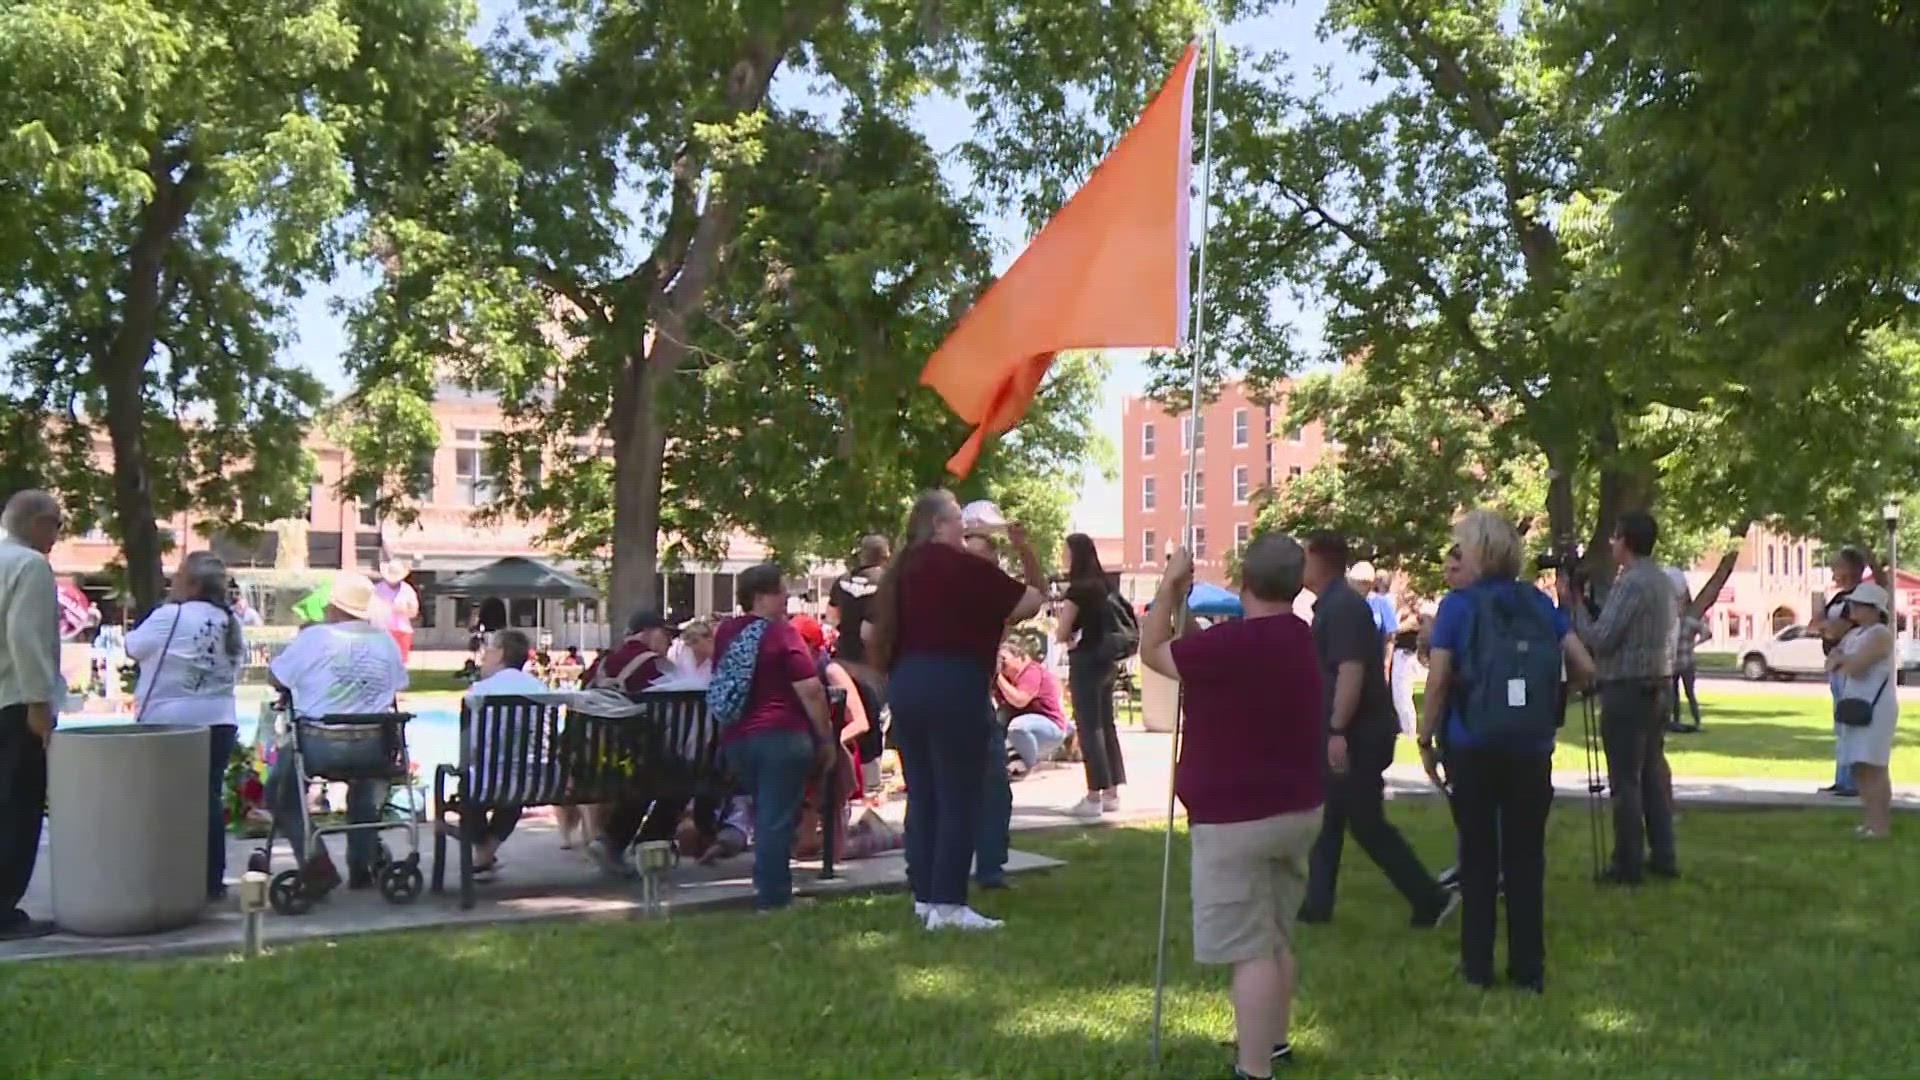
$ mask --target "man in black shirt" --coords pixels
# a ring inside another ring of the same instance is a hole
[[[1323,679],[1327,713],[1328,794],[1321,833],[1313,849],[1307,893],[1299,918],[1307,923],[1331,920],[1345,832],[1351,829],[1355,839],[1412,906],[1415,927],[1433,927],[1455,908],[1458,898],[1435,882],[1405,839],[1384,815],[1384,772],[1393,760],[1399,725],[1383,669],[1379,628],[1368,602],[1347,583],[1348,549],[1344,537],[1320,532],[1307,540],[1306,586],[1316,594],[1312,627]]]
[[[881,718],[884,701],[879,677],[868,661],[862,630],[869,617],[869,607],[891,555],[888,538],[871,534],[862,540],[850,571],[833,582],[827,603],[833,612],[838,633],[834,656],[852,675],[870,723],[868,731],[856,739],[855,748],[862,764],[863,786],[872,794],[880,784],[880,758],[884,748]]]

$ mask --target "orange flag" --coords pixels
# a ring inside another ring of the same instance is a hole
[[[975,425],[974,433],[946,465],[957,478],[969,474],[989,436],[1006,432],[1024,415],[1057,352],[1072,349],[1140,347],[1178,348],[1183,340],[1189,300],[1189,203],[1191,168],[1192,89],[1198,47],[1189,45],[1160,92],[1083,186],[1034,239],[1004,275],[972,307],[926,364],[920,383],[936,390],[960,417]]]

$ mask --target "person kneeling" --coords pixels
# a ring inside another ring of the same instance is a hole
[[[1192,584],[1192,556],[1184,549],[1173,555],[1141,629],[1140,659],[1148,668],[1183,685],[1186,732],[1175,768],[1175,790],[1191,821],[1194,948],[1198,963],[1230,965],[1238,1051],[1237,1078],[1268,1078],[1274,1063],[1291,1057],[1288,1030],[1296,973],[1291,945],[1297,913],[1307,886],[1309,853],[1320,830],[1325,793],[1321,767],[1323,685],[1310,628],[1292,610],[1301,587],[1306,554],[1295,540],[1272,533],[1255,540],[1243,555],[1240,590],[1247,617],[1200,631],[1193,624],[1177,642],[1172,619]]]
[[[1001,646],[995,681],[995,696],[1011,715],[1007,725],[1007,741],[1020,761],[1009,769],[1016,778],[1023,776],[1054,755],[1065,742],[1072,728],[1065,718],[1059,682],[1039,659],[1043,646],[1030,640],[1010,640]]]

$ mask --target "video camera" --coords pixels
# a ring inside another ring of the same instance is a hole
[[[1585,563],[1585,553],[1577,544],[1541,555],[1536,560],[1536,574],[1543,575],[1549,571],[1566,576],[1572,591],[1586,606],[1590,614],[1597,615],[1600,607],[1597,594]]]

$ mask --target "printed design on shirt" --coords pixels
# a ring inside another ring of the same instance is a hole
[[[187,664],[181,683],[183,690],[195,694],[214,690],[223,691],[230,688],[236,680],[237,660],[228,653],[226,646],[226,617],[223,612],[220,617],[203,619],[193,630],[185,648],[175,653]]]
[[[863,576],[851,576],[842,580],[841,585],[843,591],[853,598],[858,599],[865,599],[877,593],[879,584]]]

